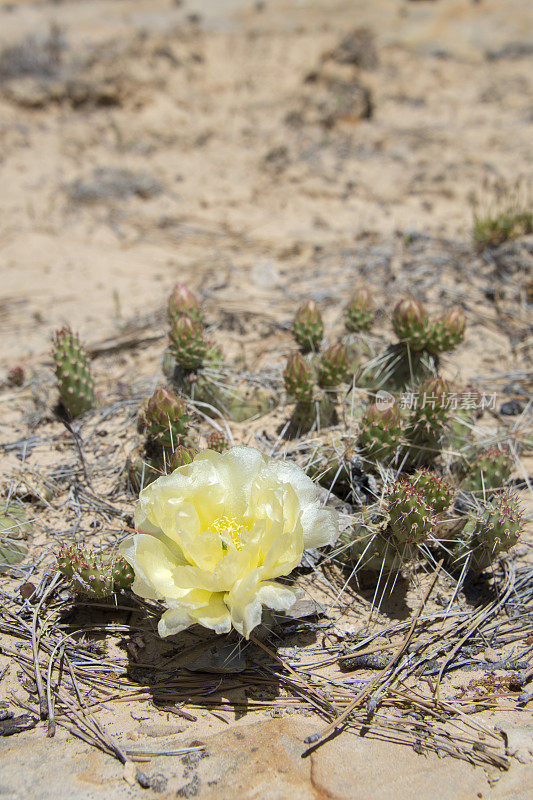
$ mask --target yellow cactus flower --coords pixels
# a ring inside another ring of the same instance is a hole
[[[263,604],[276,611],[288,610],[299,596],[296,589],[275,580],[289,573],[300,563],[304,549],[333,544],[338,536],[337,514],[333,510],[320,508],[315,484],[296,464],[266,457],[255,448],[239,446],[220,453],[208,449],[196,455],[193,461],[158,479],[141,492],[135,512],[136,533],[123,541],[119,550],[136,572],[132,590],[143,598],[164,601],[168,607],[157,626],[162,637],[175,634],[196,623],[225,634],[233,627],[246,638],[261,621]]]

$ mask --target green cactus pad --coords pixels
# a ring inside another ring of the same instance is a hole
[[[337,343],[329,347],[321,356],[318,369],[318,382],[321,388],[334,388],[349,380],[350,376],[349,361],[348,352],[345,344],[341,343]]]
[[[297,352],[290,355],[283,374],[286,392],[293,399],[300,402],[311,402],[313,396],[315,375],[313,367],[311,363],[303,357],[301,353]]]
[[[481,451],[471,460],[465,476],[461,483],[461,488],[465,491],[469,491],[481,495],[503,488],[509,479],[513,468],[513,460],[508,451],[494,447]]]
[[[393,314],[393,328],[399,340],[409,346],[411,350],[416,352],[426,349],[428,335],[430,324],[426,310],[423,304],[413,299],[403,299],[395,307]]]
[[[78,338],[68,326],[56,332],[53,339],[53,356],[55,364],[55,371],[60,399],[64,409],[71,418],[75,417],[91,409],[95,402],[94,383],[91,373],[88,357]]]
[[[299,308],[293,321],[292,330],[293,335],[302,352],[317,352],[323,339],[324,329],[322,317],[316,304],[313,300],[309,300]]]
[[[171,453],[187,433],[188,421],[188,412],[187,405],[184,399],[177,396],[163,387],[158,387],[143,408],[143,416],[145,423],[145,431],[152,441],[157,444],[168,453]]]
[[[174,451],[168,463],[168,472],[172,472],[179,467],[185,466],[191,463],[198,451],[194,448],[180,445]]]
[[[59,571],[67,578],[72,581],[73,586],[78,593],[93,598],[106,598],[111,596],[119,590],[128,588],[133,582],[134,574],[130,565],[120,556],[107,556],[90,552],[78,546],[74,545],[70,547],[62,547],[56,557]]]
[[[450,506],[454,493],[453,487],[442,478],[436,474],[427,470],[418,470],[409,480],[424,497],[427,503],[433,510],[437,514],[441,513]]]
[[[172,325],[175,320],[184,315],[190,317],[193,321],[201,326],[204,324],[202,309],[195,295],[182,283],[178,283],[174,286],[169,298],[167,311],[169,324]]]
[[[450,351],[454,349],[463,341],[466,323],[463,312],[458,309],[452,309],[445,314],[438,320],[430,323],[425,348],[429,352],[436,355],[446,351]]]
[[[355,292],[347,306],[344,313],[345,326],[347,331],[352,333],[356,333],[369,330],[373,324],[374,318],[373,300],[369,290],[365,287],[361,287]]]
[[[419,387],[416,407],[412,410],[406,432],[409,445],[407,463],[411,465],[424,465],[431,464],[439,455],[442,440],[449,426],[451,415],[447,402],[449,391],[447,382],[440,378],[435,378],[424,383]]]
[[[203,365],[209,350],[209,344],[204,337],[202,327],[196,322],[186,315],[175,317],[172,322],[169,334],[170,339],[170,343],[169,347],[177,365],[184,370],[197,370]]]
[[[391,463],[397,460],[402,447],[405,442],[403,423],[396,405],[381,410],[377,405],[373,404],[366,412],[362,418],[360,431],[358,439],[358,444],[365,458],[371,461],[379,461],[385,463]]]
[[[390,529],[392,534],[398,542],[406,544],[420,544],[426,542],[434,529],[435,523],[433,510],[426,500],[423,494],[409,481],[399,480],[385,496],[390,518]]]

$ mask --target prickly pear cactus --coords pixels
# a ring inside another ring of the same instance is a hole
[[[228,443],[226,438],[224,434],[218,431],[213,431],[207,435],[207,447],[212,450],[221,453],[228,449]]]
[[[286,392],[290,397],[299,402],[310,403],[313,396],[315,374],[313,368],[310,362],[305,359],[300,352],[290,353],[283,375]]]
[[[449,394],[448,383],[441,378],[434,378],[420,385],[418,393],[418,401],[411,413],[406,433],[409,444],[407,464],[422,465],[431,464],[439,454],[441,443],[450,423],[451,416],[447,400]]]
[[[175,360],[176,364],[186,371],[199,369],[203,364],[209,349],[209,344],[204,337],[202,327],[189,316],[184,315],[173,318],[171,325],[169,334],[170,340],[169,348]]]
[[[167,311],[169,324],[172,325],[175,320],[182,316],[187,316],[200,326],[203,326],[204,322],[202,310],[200,305],[195,295],[182,283],[177,283],[174,287],[169,297]]]
[[[405,440],[403,423],[397,405],[382,409],[373,403],[363,416],[358,441],[359,446],[366,459],[373,461],[380,461],[386,463],[391,463],[397,459]]]
[[[317,305],[313,300],[309,300],[298,309],[293,322],[292,331],[294,337],[302,352],[317,352],[323,339],[324,329],[322,317]]]
[[[436,355],[446,351],[450,351],[454,349],[463,341],[466,324],[466,320],[464,314],[460,309],[455,308],[448,311],[436,321],[430,323],[425,348],[429,352]]]
[[[74,545],[70,547],[62,547],[56,557],[59,571],[67,578],[71,580],[77,592],[92,598],[107,598],[122,589],[126,589],[132,584],[134,577],[133,571],[129,564],[120,556],[107,556],[90,552],[78,546]]]
[[[318,369],[318,383],[323,388],[335,388],[340,384],[349,380],[350,374],[348,352],[345,344],[341,343],[336,343],[328,348],[321,356]]]
[[[435,473],[422,469],[415,472],[409,479],[410,483],[422,494],[427,503],[437,515],[449,507],[452,501],[454,493],[453,487],[442,478]]]
[[[398,480],[385,497],[388,508],[390,519],[390,529],[392,534],[398,542],[406,544],[421,544],[428,540],[435,527],[434,512],[422,493],[410,481]]]
[[[372,296],[369,290],[365,287],[361,287],[355,291],[344,312],[345,326],[347,331],[351,333],[356,333],[369,330],[373,324],[374,318],[374,305]]]
[[[430,325],[428,316],[425,308],[423,304],[413,299],[409,298],[398,302],[394,309],[392,322],[394,330],[399,340],[405,343],[414,351],[420,351],[426,349],[428,332]]]
[[[53,339],[53,356],[55,364],[55,372],[61,402],[68,415],[72,418],[77,416],[92,408],[95,402],[94,383],[91,373],[88,357],[78,338],[69,327],[66,326],[56,332]]]
[[[177,396],[163,387],[158,387],[143,408],[143,415],[145,422],[145,431],[152,441],[170,454],[187,433],[188,419],[188,412],[187,405],[184,399]]]
[[[495,447],[479,452],[471,462],[460,487],[464,490],[482,495],[503,487],[509,479],[513,468],[513,459],[507,450]]]
[[[190,464],[193,460],[198,451],[195,448],[182,445],[179,445],[173,453],[168,463],[168,471],[171,472],[180,467]]]

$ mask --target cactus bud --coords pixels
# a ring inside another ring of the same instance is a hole
[[[168,463],[168,470],[171,472],[180,467],[190,464],[193,460],[198,451],[195,448],[179,445],[174,451]]]
[[[199,303],[195,295],[182,283],[177,283],[174,287],[169,297],[168,304],[168,321],[171,326],[175,319],[185,315],[191,318],[197,325],[203,325],[203,314]]]
[[[305,352],[318,351],[323,338],[324,329],[322,317],[317,305],[314,301],[310,299],[299,308],[295,316],[292,328],[292,332],[295,339],[301,350]]]
[[[146,432],[153,441],[157,442],[166,450],[173,450],[187,433],[188,413],[186,402],[182,399],[163,387],[159,387],[155,391],[144,408],[144,418],[146,422]]]
[[[433,510],[423,495],[411,482],[399,480],[392,488],[386,496],[390,518],[391,533],[399,542],[407,544],[420,544],[427,540],[434,528]]]
[[[372,325],[374,319],[373,302],[372,296],[369,290],[365,287],[361,287],[356,290],[346,308],[344,313],[346,330],[350,332],[355,333],[368,330]]]
[[[221,453],[228,449],[228,443],[226,438],[222,432],[216,431],[212,431],[207,437],[207,447],[212,450]]]
[[[18,365],[10,369],[7,376],[7,383],[11,386],[20,387],[24,385],[25,381],[25,372],[22,366]]]
[[[304,359],[301,353],[297,352],[290,354],[283,374],[285,386],[288,395],[298,402],[311,402],[313,394],[314,376],[313,369],[309,362]]]
[[[195,370],[202,366],[208,350],[208,345],[203,336],[201,326],[196,323],[188,315],[184,315],[174,318],[171,325],[170,334],[170,349],[178,365],[185,370]]]
[[[323,388],[332,388],[347,380],[349,376],[349,360],[346,346],[342,343],[336,343],[328,348],[326,352],[322,354],[319,367],[318,376],[318,383]]]
[[[393,328],[399,340],[406,343],[412,350],[419,351],[425,349],[427,342],[427,338],[429,326],[429,319],[425,308],[423,304],[413,299],[409,298],[398,302],[393,313]]]
[[[90,370],[89,359],[77,336],[71,332],[70,327],[66,326],[56,332],[53,339],[53,356],[55,364],[55,370],[61,402],[65,410],[70,417],[75,417],[91,408],[95,403],[94,383]]]

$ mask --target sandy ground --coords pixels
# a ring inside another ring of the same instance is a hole
[[[340,313],[354,283],[370,284],[380,305],[380,333],[389,331],[390,304],[402,293],[414,291],[436,308],[455,302],[464,307],[470,323],[465,344],[444,369],[498,394],[498,402],[531,390],[531,336],[527,326],[533,245],[527,238],[490,253],[476,253],[471,240],[473,212],[495,209],[503,196],[531,202],[533,6],[526,0],[492,1],[311,0],[255,3],[238,0],[79,0],[58,2],[0,2],[0,203],[0,381],[15,364],[22,364],[46,398],[39,407],[32,384],[21,392],[3,387],[0,438],[8,442],[51,422],[41,405],[51,397],[50,336],[55,327],[69,322],[90,346],[100,397],[123,397],[139,380],[150,386],[158,379],[165,329],[163,307],[175,280],[185,281],[204,300],[210,322],[227,355],[253,370],[279,370],[292,343],[287,331],[296,303],[311,295],[321,303],[331,336],[341,329]],[[352,769],[345,743],[304,768],[299,765],[303,721],[270,721],[271,733],[250,731],[245,761],[233,756],[191,779],[187,764],[176,763],[165,796],[195,796],[178,793],[200,775],[202,798],[229,797],[236,763],[242,766],[242,798],[268,797],[359,798],[353,786],[362,760],[397,760],[397,773],[372,771],[370,796],[434,798],[436,782],[448,798],[530,798],[531,772],[518,761],[501,780],[456,762],[425,759],[363,743]],[[60,734],[52,745],[38,729],[8,740],[0,793],[8,797],[133,797],[142,792],[125,784],[117,764]],[[207,739],[214,752],[234,752],[234,727],[206,712],[184,734]],[[335,50],[347,32],[368,25],[374,41],[357,52],[358,63],[343,63]],[[264,735],[280,741],[285,754],[272,755],[279,777],[269,785],[269,762],[254,761],[253,748]],[[126,715],[105,722],[135,740],[141,718]],[[50,754],[69,778],[44,783],[42,763]],[[253,442],[264,425],[234,426],[235,439]],[[347,765],[337,783],[332,778],[335,757]],[[5,475],[14,467],[15,455],[5,455]],[[172,726],[165,714],[155,714],[155,722]],[[29,763],[23,778],[15,765]],[[51,461],[63,459],[61,444]],[[117,444],[123,460],[126,441]],[[51,522],[60,529],[60,511]]]

